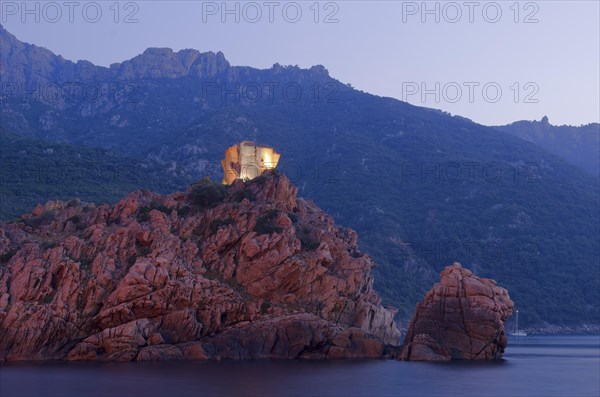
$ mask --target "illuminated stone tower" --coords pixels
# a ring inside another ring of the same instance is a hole
[[[237,145],[231,146],[225,152],[225,158],[221,161],[224,173],[223,184],[229,185],[236,179],[241,179],[245,181],[253,179],[260,175],[266,170],[276,168],[279,160],[280,156],[272,147],[257,146],[254,142],[248,141],[244,141]]]

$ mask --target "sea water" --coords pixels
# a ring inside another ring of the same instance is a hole
[[[8,363],[0,365],[0,397],[23,396],[141,396],[146,397],[161,396],[344,396],[478,396],[570,396],[600,396],[600,336],[541,336],[521,338],[509,344],[504,359],[490,362],[455,362],[445,363],[401,362],[393,360],[327,361],[271,360],[205,362],[109,363],[78,362]]]

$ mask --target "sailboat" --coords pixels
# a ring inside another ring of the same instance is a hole
[[[518,321],[519,311],[517,308],[516,313],[516,319],[515,328],[514,332],[513,332],[509,334],[510,336],[521,337],[525,337],[528,335],[523,331],[518,329]]]

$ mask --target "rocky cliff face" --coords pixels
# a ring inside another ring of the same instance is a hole
[[[453,359],[480,360],[501,358],[507,343],[503,324],[511,314],[514,305],[505,289],[498,286],[494,280],[476,277],[472,272],[455,263],[446,268],[441,274],[441,280],[426,295],[422,302],[418,303],[415,314],[410,323],[399,358],[406,360],[444,361]]]
[[[201,53],[195,50],[183,50],[175,52],[167,48],[148,48],[144,53],[124,62],[112,64],[109,68],[96,66],[87,61],[79,61],[75,63],[55,55],[47,49],[21,42],[8,32],[0,24],[0,55],[0,72],[4,81],[14,84],[20,83],[41,84],[52,82],[59,83],[81,81],[88,83],[93,80],[103,80],[107,82],[119,80],[147,78],[173,78],[185,76],[203,77],[213,77],[228,70],[230,65],[221,52],[211,52]]]
[[[296,197],[297,190],[286,177],[270,172],[250,182],[237,182],[226,189],[210,183],[197,184],[187,192],[162,196],[146,191],[133,192],[115,204],[95,206],[77,201],[46,203],[16,222],[0,224],[0,360],[134,360],[248,358],[334,358],[381,357],[385,344],[398,345],[400,336],[393,319],[394,312],[381,306],[379,296],[372,290],[371,259],[358,251],[356,232],[336,226],[331,218],[310,202]]]
[[[109,69],[120,79],[155,78],[175,78],[185,76],[193,76],[199,78],[213,77],[228,70],[230,66],[223,53],[221,52],[216,53],[212,52],[202,53],[191,49],[174,52],[168,48],[148,48],[144,53],[122,63],[112,64]]]
[[[38,85],[51,83],[60,85],[66,83],[90,84],[94,82],[102,84],[114,84],[119,81],[151,79],[174,79],[182,77],[189,77],[197,79],[209,79],[222,78],[224,82],[228,80],[232,81],[255,70],[249,67],[231,66],[222,52],[202,52],[192,49],[186,49],[175,52],[169,48],[148,48],[143,53],[123,62],[111,64],[109,68],[98,66],[83,60],[72,62],[54,54],[48,49],[22,42],[0,25],[0,72],[3,82],[10,85],[3,87],[2,95],[21,95],[19,84],[23,84],[29,91]],[[322,65],[316,65],[306,70],[295,67],[274,64],[270,70],[274,77],[291,74],[293,82],[300,83],[305,80],[330,78],[328,72]],[[61,101],[57,100],[56,96],[66,97],[73,96],[73,91],[66,94],[53,89],[51,94],[39,96],[38,100],[54,106]],[[256,80],[251,83],[256,86]]]

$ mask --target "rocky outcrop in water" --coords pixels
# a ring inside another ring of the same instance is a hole
[[[382,356],[385,345],[398,345],[400,336],[393,319],[394,311],[382,307],[380,299],[373,289],[372,260],[358,250],[356,232],[335,225],[333,219],[313,204],[296,196],[297,190],[286,177],[270,172],[250,182],[237,181],[227,188],[204,181],[192,187],[188,192],[163,196],[147,191],[133,192],[114,205],[93,205],[73,200],[69,202],[50,202],[15,222],[0,224],[0,360],[137,360],[247,358],[357,358]]]
[[[509,296],[507,290],[496,285],[494,280],[476,277],[470,270],[461,267],[457,262],[444,269],[441,274],[441,280],[429,291],[421,302],[417,304],[416,311],[410,323],[399,357],[404,360],[444,361],[451,360],[481,360],[501,358],[507,343],[503,324],[511,314],[514,305]]]

